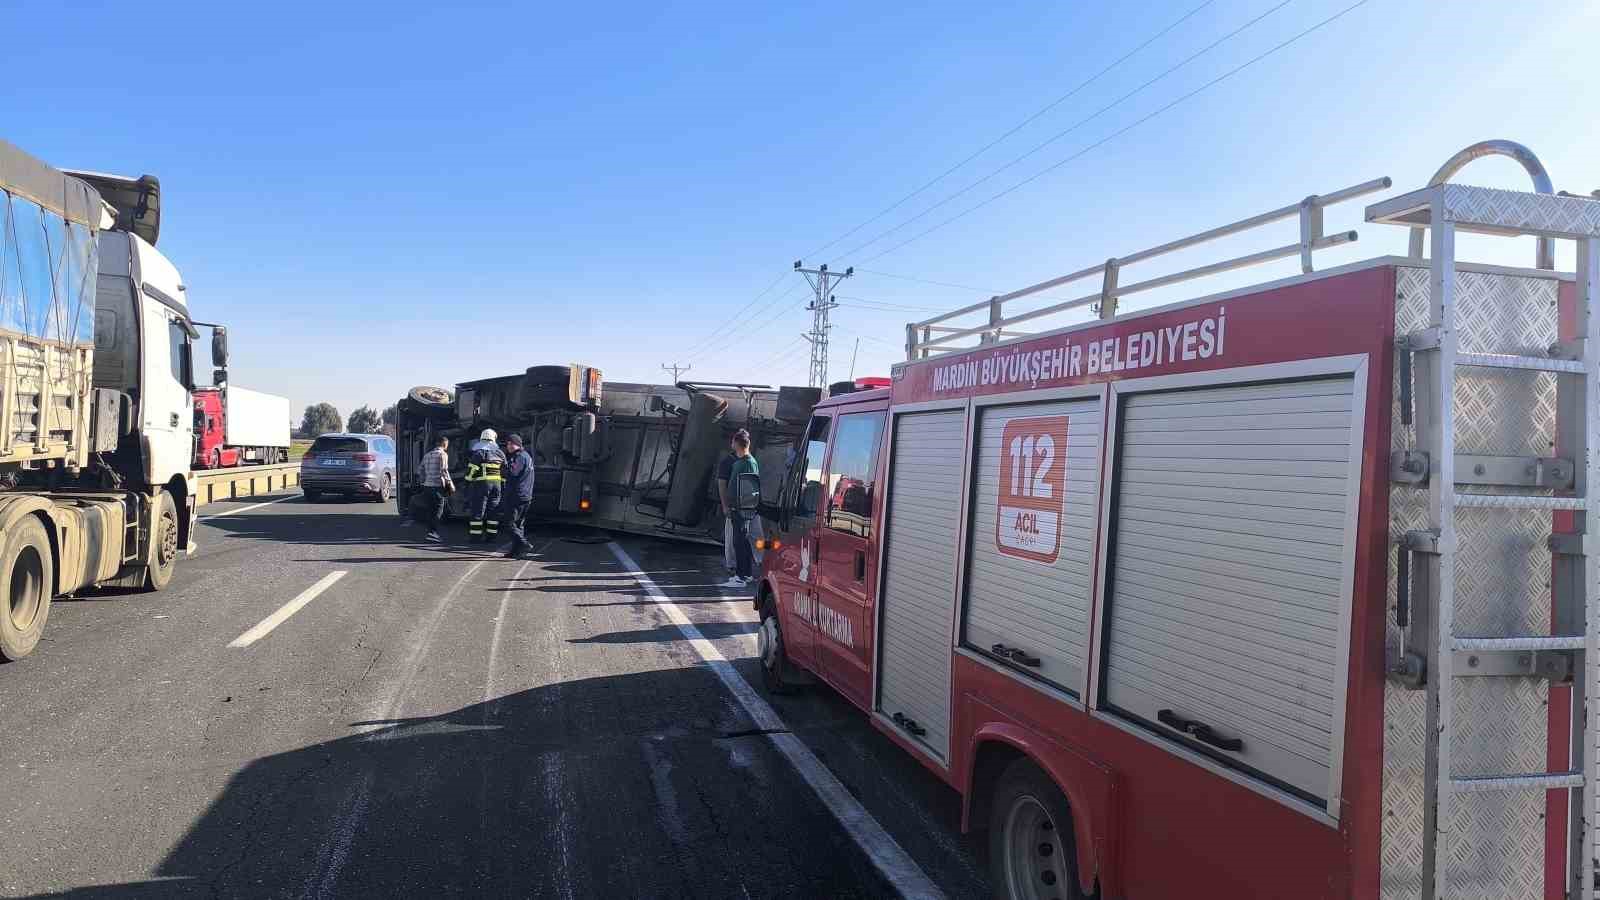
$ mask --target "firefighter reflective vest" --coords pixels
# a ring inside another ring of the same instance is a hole
[[[467,482],[477,482],[500,483],[503,479],[501,470],[505,455],[494,444],[484,441],[477,441],[472,445],[466,476]]]

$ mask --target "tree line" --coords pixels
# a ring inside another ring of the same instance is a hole
[[[394,437],[397,411],[395,404],[378,411],[367,405],[362,405],[351,413],[347,424],[334,404],[322,402],[306,406],[298,432],[299,436],[312,438],[325,434],[345,431],[358,434],[384,433]]]

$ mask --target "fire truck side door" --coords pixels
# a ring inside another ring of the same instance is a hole
[[[871,688],[869,659],[870,581],[875,581],[876,545],[872,517],[885,412],[882,408],[840,415],[835,426],[826,474],[827,492],[816,531],[816,654],[822,677],[863,708],[869,704]]]
[[[829,440],[831,416],[814,415],[808,427],[807,437],[791,467],[786,485],[785,503],[780,535],[779,564],[772,568],[785,650],[790,660],[813,672],[817,670],[816,649],[815,589],[818,513],[823,501],[823,468]]]

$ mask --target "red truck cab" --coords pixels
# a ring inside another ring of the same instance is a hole
[[[201,470],[236,466],[241,463],[241,449],[225,446],[224,413],[220,390],[213,388],[196,388],[193,392],[194,414],[194,453],[193,468]]]

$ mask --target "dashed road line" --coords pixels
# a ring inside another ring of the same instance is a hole
[[[886,879],[904,897],[919,900],[945,897],[923,870],[799,739],[795,737],[768,703],[762,699],[725,656],[700,631],[690,618],[666,595],[618,543],[607,544],[615,558],[657,604],[744,709],[756,725],[793,766]]]
[[[347,574],[347,570],[337,570],[328,574],[275,611],[253,627],[232,641],[228,646],[234,648],[243,648],[249,646],[267,635]]]

